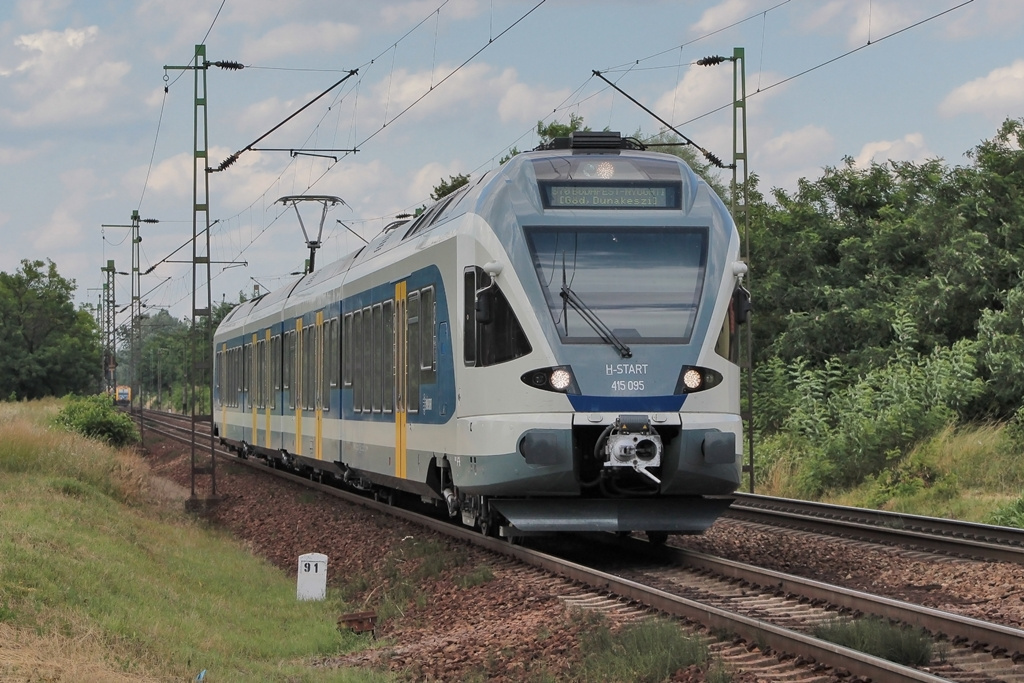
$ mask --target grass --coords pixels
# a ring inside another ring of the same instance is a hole
[[[982,424],[955,428],[949,426],[933,437],[922,442],[884,471],[849,490],[833,491],[822,497],[823,502],[962,520],[1024,527],[1024,457],[1020,447],[1007,436],[1006,426],[997,424]],[[787,457],[771,457],[774,467],[761,477],[757,489],[758,493],[798,498],[802,497],[795,488],[800,478],[799,465]]]
[[[919,629],[894,625],[877,618],[866,618],[857,620],[836,619],[818,625],[811,631],[816,637],[906,666],[924,666],[931,660],[933,641],[928,635]]]
[[[290,681],[385,680],[384,676],[359,670],[339,671],[309,666],[313,659],[364,647],[365,637],[338,631],[336,617],[349,609],[337,594],[322,602],[297,602],[294,580],[248,552],[237,542],[186,517],[153,510],[146,504],[146,466],[132,451],[115,450],[88,439],[49,428],[49,420],[59,407],[56,401],[0,405],[0,630],[0,676],[36,677],[42,680],[191,680],[205,668],[207,681]],[[239,591],[240,581],[259,590]]]
[[[712,661],[707,645],[700,637],[685,635],[678,625],[669,620],[658,618],[646,619],[613,631],[606,623],[602,615],[588,612],[580,615],[582,621],[581,640],[581,663],[576,675],[579,681],[632,682],[655,682],[667,680],[677,671],[695,665],[715,673],[715,680],[725,681],[729,678],[721,670],[720,664]]]

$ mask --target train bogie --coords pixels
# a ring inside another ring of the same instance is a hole
[[[215,337],[217,423],[220,438],[237,449],[296,467],[331,473],[361,488],[410,492],[447,509],[451,515],[489,531],[501,524],[509,534],[559,530],[699,532],[713,522],[739,484],[742,444],[734,334],[745,304],[736,230],[720,200],[677,158],[630,149],[615,134],[577,135],[564,147],[523,154],[435,204],[413,221],[393,224],[356,254],[300,279],[288,289],[239,306],[224,320]]]

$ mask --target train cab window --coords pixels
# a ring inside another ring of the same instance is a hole
[[[468,267],[464,272],[464,312],[463,317],[464,361],[467,366],[485,367],[509,361],[530,354],[532,348],[511,306],[497,283],[479,267]]]

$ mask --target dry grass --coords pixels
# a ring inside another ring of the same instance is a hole
[[[44,681],[56,683],[78,683],[84,681],[99,683],[134,683],[161,680],[141,675],[136,671],[130,674],[118,670],[118,666],[105,660],[105,651],[95,630],[89,630],[73,638],[56,635],[39,636],[33,630],[16,628],[0,621],[0,683],[9,683],[29,681]]]

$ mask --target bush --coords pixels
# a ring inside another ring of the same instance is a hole
[[[130,416],[116,410],[110,398],[104,394],[84,397],[67,397],[65,406],[57,415],[56,422],[59,426],[91,438],[103,441],[115,447],[122,447],[137,444],[140,440],[139,433]]]
[[[984,384],[974,376],[976,361],[974,344],[960,341],[950,347],[936,347],[926,356],[915,351],[916,327],[906,315],[897,315],[893,328],[899,342],[889,363],[858,375],[836,358],[826,362],[823,368],[813,367],[800,358],[787,365],[789,388],[783,393],[787,409],[775,413],[766,424],[782,421],[778,432],[805,446],[792,468],[801,496],[815,498],[830,490],[854,486],[893,465],[917,443],[937,433],[956,420],[957,410],[980,393]],[[782,369],[776,364],[766,370],[762,381],[772,376],[777,383]],[[914,486],[913,477],[904,477],[892,483]],[[903,493],[912,492],[902,485]]]
[[[1024,496],[1010,503],[1000,507],[988,515],[984,523],[1009,527],[1024,528]]]

